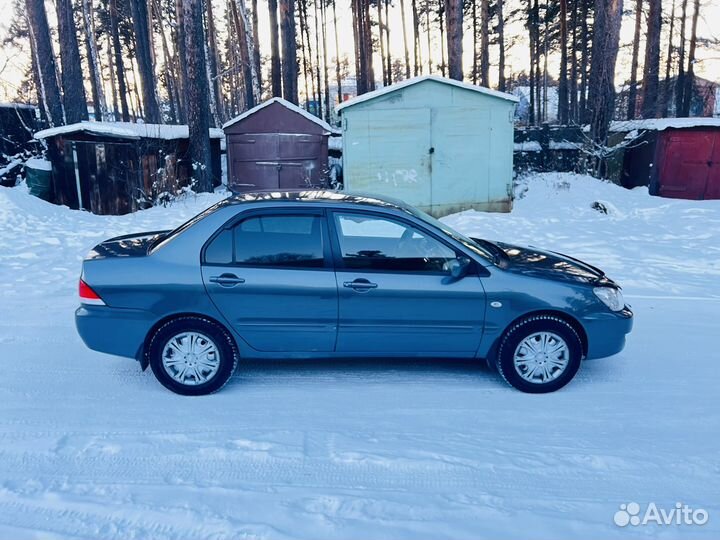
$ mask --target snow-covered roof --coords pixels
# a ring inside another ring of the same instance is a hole
[[[709,127],[720,127],[720,118],[698,117],[683,117],[677,118],[643,119],[623,121],[615,121],[610,124],[609,130],[612,132],[627,132],[637,130],[659,131],[667,129],[676,128]]]
[[[274,103],[277,103],[313,122],[329,133],[327,134],[338,132],[338,130],[319,118],[300,107],[280,97],[274,97],[246,111],[225,123],[222,127],[223,130],[252,115]]]
[[[34,134],[35,139],[42,139],[62,134],[83,132],[96,135],[132,139],[139,139],[144,138],[170,140],[189,138],[189,129],[187,125],[154,124],[119,122],[104,122],[84,121],[78,123],[60,126],[40,131]],[[218,139],[224,137],[222,130],[215,128],[210,128],[210,138]]]
[[[518,102],[519,98],[514,95],[463,82],[434,75],[426,75],[408,79],[379,89],[371,92],[366,93],[340,104],[336,109],[338,112],[344,109],[376,98],[395,91],[426,81],[433,81],[480,93],[513,102]]]

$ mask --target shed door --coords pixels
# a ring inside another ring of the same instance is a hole
[[[345,120],[353,125],[346,125],[344,146],[346,153],[344,160],[346,184],[349,189],[364,191],[395,197],[415,206],[427,207],[430,203],[431,151],[431,112],[429,108],[355,111]]]
[[[676,198],[697,200],[705,198],[705,193],[713,151],[714,134],[709,131],[686,131],[682,132],[672,132],[665,134],[665,143],[663,147],[663,156],[660,164],[658,192],[662,196]]]
[[[432,171],[432,206],[453,205],[469,201],[478,202],[489,201],[489,169],[492,159],[497,159],[501,156],[490,156],[491,126],[489,111],[472,108],[451,107],[434,109],[432,121],[432,145],[434,149]]]

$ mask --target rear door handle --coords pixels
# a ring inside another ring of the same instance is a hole
[[[245,282],[245,279],[239,277],[234,274],[230,273],[224,273],[219,276],[212,276],[208,279],[211,283],[215,283],[225,287],[232,287],[238,284],[241,284]]]
[[[373,283],[366,279],[361,278],[351,281],[346,281],[342,283],[345,288],[350,288],[357,291],[365,291],[379,287],[376,283]]]

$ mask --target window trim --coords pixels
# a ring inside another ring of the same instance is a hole
[[[399,222],[401,224],[416,229],[437,241],[455,253],[456,257],[465,257],[470,259],[472,267],[468,271],[467,275],[481,275],[480,266],[475,259],[445,240],[436,232],[403,216],[382,212],[376,212],[363,209],[333,209],[328,212],[327,220],[331,236],[331,243],[333,254],[333,260],[337,271],[342,271],[362,273],[384,273],[437,276],[448,276],[447,272],[440,271],[406,270],[363,268],[353,268],[346,266],[343,260],[339,237],[341,233],[337,225],[337,215],[353,214]]]
[[[200,262],[202,266],[215,267],[274,269],[318,271],[334,271],[331,242],[325,209],[319,208],[314,209],[293,207],[271,208],[250,209],[240,212],[232,217],[214,232],[202,246]],[[232,230],[242,222],[254,217],[275,217],[277,216],[312,216],[320,219],[323,254],[323,265],[316,267],[281,265],[259,265],[239,263],[235,262],[235,240],[233,231],[232,238],[232,262],[227,264],[206,262],[206,251],[208,247],[223,231]]]

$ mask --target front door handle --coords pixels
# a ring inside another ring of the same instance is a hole
[[[215,283],[225,287],[232,287],[236,285],[244,283],[246,279],[238,277],[234,274],[230,273],[224,273],[219,276],[212,276],[208,279],[211,283]]]
[[[375,283],[373,283],[366,279],[362,278],[359,278],[352,281],[346,281],[342,283],[345,288],[350,288],[357,291],[362,292],[377,288],[379,286]]]

